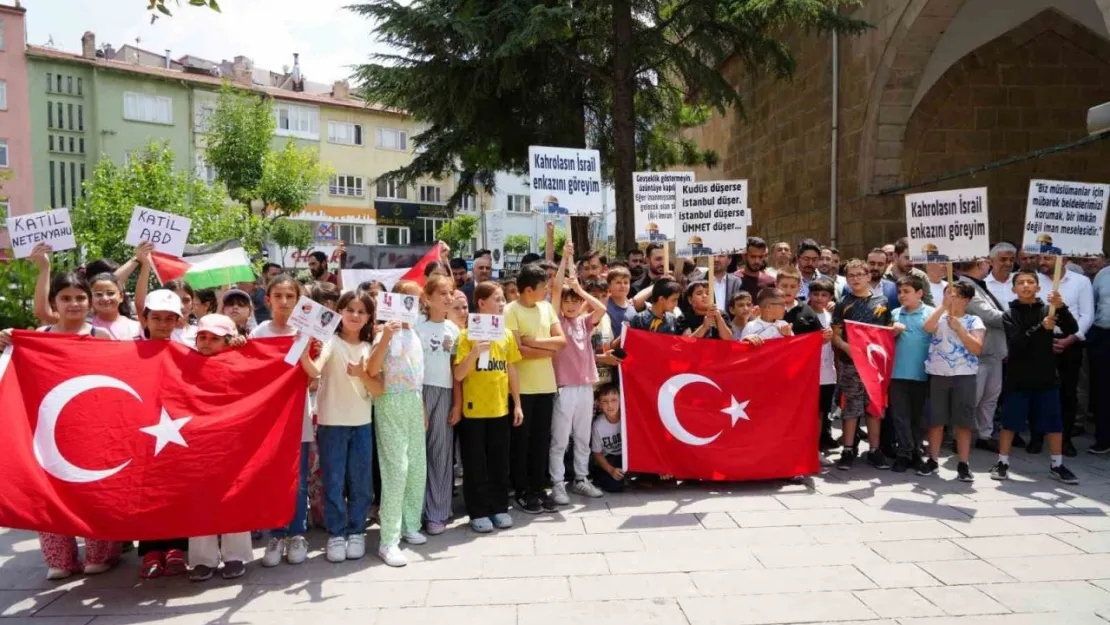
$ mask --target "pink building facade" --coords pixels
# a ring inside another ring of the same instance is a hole
[[[0,248],[0,257],[7,253],[8,239],[5,223],[6,216],[22,214],[34,211],[29,107],[28,77],[25,53],[25,8],[0,3],[0,172],[6,173],[7,179],[0,181]]]

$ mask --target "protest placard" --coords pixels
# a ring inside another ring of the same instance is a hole
[[[397,293],[379,292],[377,298],[376,320],[381,321],[389,321],[396,320],[404,323],[415,324],[419,315],[419,300],[418,296]]]
[[[671,240],[675,238],[675,206],[677,190],[677,184],[695,182],[694,172],[634,172],[633,177],[633,188],[636,242],[650,242]]]
[[[125,241],[129,245],[136,246],[145,241],[150,241],[153,245],[155,251],[178,257],[182,256],[191,227],[191,220],[185,217],[135,205]]]
[[[51,210],[8,217],[6,223],[15,258],[25,258],[30,255],[36,244],[43,243],[50,245],[54,252],[72,249],[76,247],[72,225],[68,208]]]
[[[676,187],[676,254],[683,257],[696,257],[735,253],[745,248],[747,239],[746,228],[751,223],[750,212],[747,205],[748,180],[733,180],[727,181],[679,183]]]
[[[601,183],[600,157],[598,150],[536,146],[529,146],[529,177],[531,184],[531,208],[545,214],[563,215],[568,214],[601,214],[603,198]]]
[[[989,256],[987,189],[982,187],[905,195],[906,218],[911,259],[913,263],[947,263]]]
[[[1022,249],[1028,253],[1072,256],[1079,257],[1096,255],[1103,252],[1104,231],[1109,185],[1103,184],[1034,179],[1030,181]]]
[[[334,335],[341,319],[339,314],[316,302],[307,297],[302,296],[298,300],[290,317],[289,324],[303,334],[307,335],[322,341],[327,341]]]
[[[467,326],[467,335],[469,339],[476,341],[496,341],[505,338],[505,325],[503,315],[481,314],[470,314]]]
[[[491,253],[492,259],[492,268],[495,270],[501,270],[504,266],[505,211],[498,210],[484,213],[486,220],[486,244]]]

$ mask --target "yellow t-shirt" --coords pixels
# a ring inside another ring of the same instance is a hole
[[[480,368],[477,360],[474,365],[475,369],[462,381],[463,415],[467,418],[494,418],[508,415],[509,380],[506,366],[521,362],[521,354],[510,331],[506,330],[504,340],[491,342],[488,367]],[[476,343],[468,338],[467,330],[463,329],[460,334],[455,359],[456,364],[464,360]]]
[[[551,338],[551,325],[559,323],[554,309],[549,302],[542,301],[530,308],[521,305],[517,302],[510,303],[504,310],[507,329],[518,332],[521,337],[528,336],[539,339]],[[517,367],[521,394],[533,394],[556,393],[557,387],[552,358],[530,359],[523,359]]]

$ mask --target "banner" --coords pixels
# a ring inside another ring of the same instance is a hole
[[[148,540],[227,533],[286,526],[293,514],[299,474],[299,454],[308,379],[300,368],[291,368],[281,360],[293,340],[289,338],[251,340],[247,345],[209,358],[172,341],[108,341],[46,333],[15,331],[10,364],[0,376],[0,431],[6,444],[0,462],[0,526],[108,540]]]
[[[601,214],[603,206],[599,150],[537,146],[529,146],[529,177],[531,185],[531,206],[533,210],[547,214]]]
[[[845,331],[850,350],[851,359],[857,370],[870,399],[867,410],[870,414],[881,418],[888,404],[888,391],[894,365],[895,345],[895,336],[892,328],[849,321],[845,322]]]
[[[136,246],[145,241],[152,242],[155,251],[177,257],[183,256],[185,246],[191,227],[191,219],[182,216],[155,210],[135,205],[125,240],[128,245]]]
[[[820,352],[824,341],[820,333],[767,341],[759,347],[740,342],[675,336],[626,329],[623,342],[627,356],[621,364],[621,396],[625,470],[708,480],[756,480],[794,477],[818,472]]]
[[[1091,256],[1103,253],[1103,243],[1109,185],[1101,184],[1034,179],[1030,181],[1022,249],[1027,253],[1040,254],[1063,255],[1076,257]]]
[[[735,253],[744,250],[747,242],[746,227],[751,224],[751,216],[747,204],[748,180],[723,181],[677,184],[676,205],[676,255],[682,257],[696,257]]]
[[[649,242],[673,240],[675,236],[675,212],[677,184],[694,182],[695,176],[693,172],[634,172],[633,188],[635,211],[635,229],[637,242]]]
[[[990,248],[987,203],[987,188],[976,188],[913,194],[906,194],[905,201],[910,255],[913,263],[950,262],[970,260],[988,257]]]
[[[504,268],[505,213],[502,209],[495,211],[488,211],[484,213],[486,221],[486,247],[491,251],[492,261],[492,268],[495,270],[500,270]]]
[[[6,224],[15,258],[27,258],[37,244],[43,243],[51,246],[53,252],[58,252],[76,248],[75,240],[69,210],[64,208],[7,217]]]

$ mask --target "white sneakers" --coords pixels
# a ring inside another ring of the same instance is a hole
[[[571,485],[571,492],[585,497],[594,498],[599,498],[603,496],[603,492],[598,487],[594,485],[587,479],[583,479],[577,480]]]
[[[101,574],[110,570],[114,567],[114,563],[101,563],[97,564],[86,565],[83,572],[87,575],[94,575]]]
[[[263,567],[274,567],[279,565],[284,554],[285,543],[283,539],[275,537],[271,537],[267,542],[261,562]]]
[[[345,555],[347,560],[354,560],[361,559],[365,554],[365,535],[361,534],[352,534],[347,539]]]
[[[328,538],[326,549],[326,557],[329,562],[335,563],[344,562],[347,558],[347,542],[345,538],[341,536],[333,536]]]
[[[401,551],[398,545],[393,545],[387,546],[383,545],[378,548],[378,556],[389,566],[394,567],[402,567],[408,564],[407,559]]]
[[[307,559],[308,547],[307,540],[302,536],[297,535],[286,539],[285,544],[285,553],[286,561],[291,565],[295,565],[303,563]]]
[[[414,545],[421,545],[427,543],[427,537],[419,531],[412,532],[402,532],[402,538],[406,543]]]
[[[55,581],[69,578],[74,574],[72,570],[57,568],[49,568],[46,576],[47,580]]]
[[[568,505],[570,501],[566,488],[566,483],[561,481],[553,484],[551,492],[551,499],[558,505]]]

